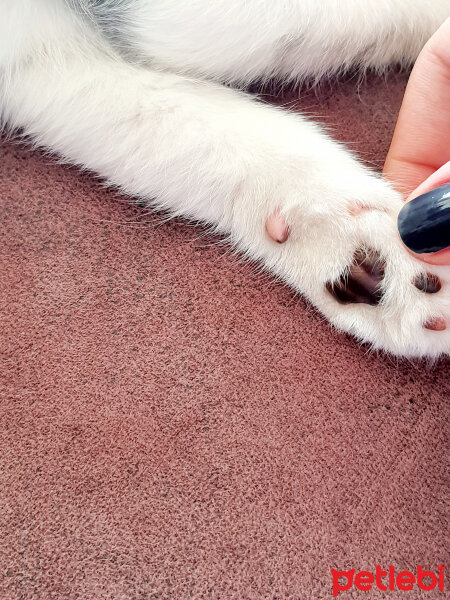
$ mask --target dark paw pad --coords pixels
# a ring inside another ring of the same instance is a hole
[[[441,283],[438,277],[435,275],[427,273],[428,274],[422,274],[416,277],[414,281],[415,287],[425,293],[431,294],[436,293],[441,289]]]
[[[381,257],[379,253],[373,250],[358,249],[355,253],[353,259],[353,263],[348,272],[342,275],[337,281],[326,284],[326,288],[340,304],[363,303],[371,305],[378,305],[382,297],[382,291],[380,285],[383,279],[385,271],[385,262]]]

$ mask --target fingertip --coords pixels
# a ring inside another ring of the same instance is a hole
[[[410,253],[418,259],[425,263],[437,266],[446,266],[450,265],[450,248],[447,248],[438,252],[432,253],[418,254],[414,252],[407,248]]]
[[[398,218],[398,228],[401,239],[410,253],[423,262],[434,265],[450,265],[450,161],[429,177],[414,190],[407,199],[405,205],[400,212]]]

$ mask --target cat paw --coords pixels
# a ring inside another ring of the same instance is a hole
[[[267,208],[262,225],[264,263],[304,295],[339,329],[350,333],[372,348],[407,357],[436,357],[450,353],[450,268],[426,265],[409,253],[401,242],[396,225],[398,213],[403,205],[401,198],[388,184],[373,174],[350,174],[339,183],[324,182],[321,190],[316,182],[314,188],[305,187],[301,193],[304,200],[296,200],[294,196]]]

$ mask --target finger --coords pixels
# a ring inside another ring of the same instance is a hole
[[[407,202],[400,212],[398,220],[399,233],[405,245],[418,259],[431,264],[440,265],[450,265],[450,161],[434,173],[425,181],[408,197]]]
[[[390,149],[388,153],[383,174],[403,193],[408,194],[446,162],[450,161],[450,42],[450,19],[447,20],[425,46],[414,67],[406,90]]]

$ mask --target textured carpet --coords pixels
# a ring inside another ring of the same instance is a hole
[[[311,307],[234,255],[200,229],[130,206],[90,176],[5,139],[0,148],[1,266],[0,563],[0,599],[5,600],[183,600],[192,599],[242,600],[327,599],[332,597],[331,568],[375,571],[376,565],[416,571],[418,564],[435,572],[439,563],[449,563],[448,544],[448,361],[431,366],[370,354],[350,337],[333,331]],[[350,143],[356,152],[381,168],[407,77],[394,73],[385,79],[373,77],[358,87],[353,80],[306,93],[300,103],[292,91],[271,101],[315,113],[337,138]],[[442,598],[444,593],[413,591],[364,592],[351,588],[339,598]]]

